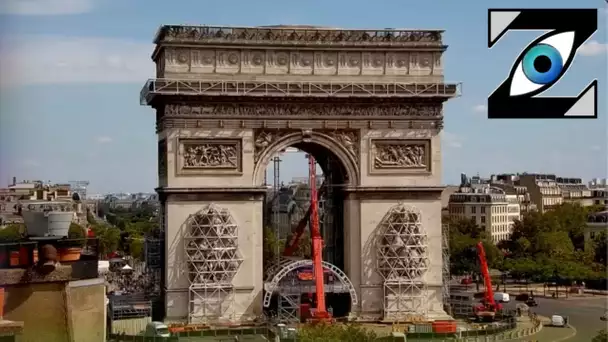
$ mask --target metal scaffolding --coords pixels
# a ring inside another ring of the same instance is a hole
[[[461,83],[450,83],[436,82],[428,83],[383,81],[362,83],[363,82],[333,81],[318,80],[312,81],[291,81],[275,80],[271,81],[257,80],[176,79],[150,79],[145,83],[140,92],[140,104],[145,105],[150,104],[156,96],[169,95],[192,96],[256,96],[320,97],[324,98],[331,97],[415,97],[448,98],[460,96]]]
[[[391,208],[380,224],[380,235],[377,245],[377,269],[384,279],[384,318],[388,320],[413,320],[426,318],[428,313],[427,297],[428,293],[424,276],[429,266],[429,261],[427,243],[427,237],[421,222],[421,214],[418,209],[401,204]]]
[[[282,263],[281,257],[283,252],[282,248],[288,236],[283,236],[282,231],[283,233],[281,218],[281,200],[279,195],[281,190],[280,175],[280,163],[282,161],[278,155],[273,158],[273,191],[272,214],[272,226],[274,229],[275,238],[277,242],[275,248],[275,265],[281,265]],[[298,316],[298,310],[300,298],[293,295],[278,293],[276,317],[278,322],[295,322]]]
[[[296,323],[300,321],[300,303],[302,295],[314,293],[316,290],[313,281],[302,276],[308,274],[312,277],[312,260],[307,259],[287,258],[281,258],[280,263],[271,265],[266,269],[265,276],[265,291],[263,303],[264,307],[269,308],[271,304],[273,294],[277,294],[277,303],[278,307],[276,321],[284,323]],[[350,296],[351,307],[355,307],[358,303],[358,299],[356,291],[352,283],[341,269],[328,262],[323,261],[322,263],[325,274],[324,286],[327,293],[348,293]]]
[[[450,260],[449,237],[449,224],[442,224],[442,300],[444,309],[448,314],[452,314],[451,310],[450,289],[451,274],[450,273]]]
[[[232,281],[238,270],[243,260],[238,252],[238,228],[228,210],[224,208],[219,208],[212,204],[193,215],[189,219],[188,229],[185,238],[185,247],[190,285],[189,290],[189,305],[188,322],[193,323],[206,323],[229,317],[234,314],[234,288]]]

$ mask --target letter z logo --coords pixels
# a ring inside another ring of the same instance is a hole
[[[597,30],[598,9],[488,9],[488,46],[490,50],[509,30],[544,30],[549,32],[539,37],[528,45],[515,60],[509,75],[488,98],[488,118],[510,119],[515,118],[597,118],[597,80],[592,80],[590,84],[576,96],[539,96],[558,82],[570,68],[577,51]]]

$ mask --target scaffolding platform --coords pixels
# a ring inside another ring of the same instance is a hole
[[[206,323],[221,319],[232,315],[229,311],[234,310],[234,288],[232,281],[238,270],[243,260],[238,251],[238,227],[227,209],[217,207],[212,204],[193,215],[189,219],[187,235],[184,237],[186,258],[188,266],[187,270],[190,283],[189,290],[189,300],[188,323]]]

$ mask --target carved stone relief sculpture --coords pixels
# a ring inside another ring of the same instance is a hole
[[[256,131],[254,145],[255,145],[254,152],[254,162],[258,162],[261,156],[268,148],[272,144],[280,138],[289,132],[282,131],[272,132],[262,130],[257,132]]]
[[[179,172],[182,174],[195,173],[209,171],[227,171],[240,172],[242,163],[241,144],[241,140],[225,140],[203,139],[180,139],[179,145],[180,159]]]
[[[320,117],[325,116],[334,118],[343,117],[347,119],[378,117],[390,117],[394,118],[403,117],[440,118],[442,114],[442,106],[437,104],[413,104],[405,105],[399,104],[377,105],[337,105],[315,104],[242,104],[237,105],[231,104],[222,104],[202,106],[195,106],[167,104],[163,113],[167,116],[196,116],[213,118],[256,117],[290,117],[313,116]]]
[[[333,131],[328,134],[332,137],[346,149],[353,157],[358,165],[359,155],[359,137],[357,131]]]
[[[430,154],[430,141],[426,140],[372,140],[373,170],[399,170],[409,172],[429,172],[431,167]]]

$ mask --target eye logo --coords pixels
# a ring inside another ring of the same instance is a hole
[[[569,97],[565,96],[560,97],[540,96],[546,91],[559,82],[571,66],[577,51],[597,30],[597,9],[488,9],[488,47],[492,48],[508,30],[541,30],[550,31],[532,42],[522,51],[515,61],[509,75],[488,98],[488,118],[597,118],[597,80],[593,80],[578,96]]]

